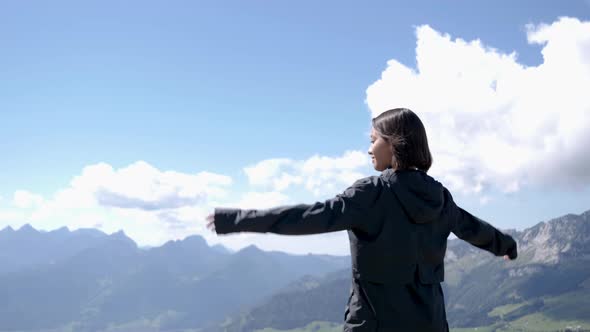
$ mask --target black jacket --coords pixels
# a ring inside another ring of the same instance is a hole
[[[216,208],[214,218],[216,233],[221,234],[236,232],[266,232],[295,235],[312,234],[348,230],[350,244],[353,274],[351,291],[344,316],[344,331],[397,331],[436,332],[448,330],[443,294],[440,284],[444,279],[444,259],[448,237],[451,231],[458,237],[497,256],[509,255],[512,259],[517,257],[516,242],[509,236],[457,206],[446,188],[424,172],[417,170],[394,171],[389,167],[378,176],[371,176],[358,180],[341,194],[322,202],[284,206],[264,210],[246,209]]]

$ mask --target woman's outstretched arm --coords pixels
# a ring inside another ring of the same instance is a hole
[[[509,235],[503,233],[488,223],[478,218],[455,204],[450,193],[445,188],[445,196],[448,200],[451,225],[451,231],[459,238],[466,241],[475,246],[492,253],[497,256],[506,256],[511,259],[516,259],[517,255],[517,245],[514,239]]]
[[[215,208],[212,222],[217,233],[222,234],[237,232],[255,232],[264,233],[268,232],[289,235],[315,234],[338,231],[354,228],[364,229],[366,224],[371,222],[369,212],[374,206],[379,196],[379,191],[374,177],[366,177],[357,181],[343,192],[328,200],[311,204],[286,205],[268,209],[253,209]]]

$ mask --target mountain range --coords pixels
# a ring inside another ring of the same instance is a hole
[[[263,251],[252,245],[234,253],[220,246],[210,247],[202,237],[195,235],[152,248],[139,248],[123,231],[109,235],[94,229],[69,230],[65,227],[49,232],[38,231],[26,224],[18,230],[8,227],[0,231],[0,332],[31,331],[59,332],[68,331],[116,331],[120,332],[183,331],[187,332],[298,331],[338,331],[341,327],[351,277],[349,256],[299,255]],[[458,239],[449,240],[445,260],[445,281],[443,285],[449,323],[456,331],[466,331],[476,327],[481,331],[544,331],[590,329],[590,211],[578,215],[570,214],[541,223],[521,231],[504,230],[515,238],[519,247],[519,258],[514,261],[505,261]]]
[[[167,242],[164,246],[142,250],[134,242],[122,232],[107,235],[97,230],[87,229],[70,232],[64,228],[49,232],[40,232],[27,225],[16,231],[8,227],[0,231],[1,262],[4,267],[0,276],[0,331],[30,330],[34,331],[47,330],[97,331],[138,321],[143,322],[142,329],[171,330],[200,326],[220,318],[246,304],[255,303],[301,277],[308,275],[319,275],[350,265],[350,257],[318,255],[290,255],[280,252],[265,252],[252,245],[235,253],[217,247],[209,247],[202,237],[194,235],[181,240]]]

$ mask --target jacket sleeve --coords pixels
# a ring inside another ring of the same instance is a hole
[[[338,231],[355,228],[364,228],[364,223],[370,222],[368,213],[373,207],[378,197],[378,191],[370,176],[356,181],[353,185],[349,187],[342,193],[322,202],[317,202],[310,204],[287,205],[263,210],[253,209],[215,208],[214,219],[216,233],[221,234],[236,232],[247,232],[272,233],[288,235],[297,235],[314,234]]]
[[[517,258],[517,245],[514,239],[509,235],[503,233],[488,223],[471,214],[455,204],[450,193],[445,189],[445,195],[449,200],[449,208],[451,231],[459,238],[466,241],[475,246],[490,252],[497,256],[508,255],[511,260]]]

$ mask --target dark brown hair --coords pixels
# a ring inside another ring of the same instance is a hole
[[[432,164],[432,157],[429,148],[425,129],[421,121],[415,113],[406,108],[396,108],[384,112],[378,116],[372,119],[372,125],[376,132],[385,139],[391,145],[393,153],[392,164],[393,169],[400,170],[411,169],[413,166],[427,173]]]

